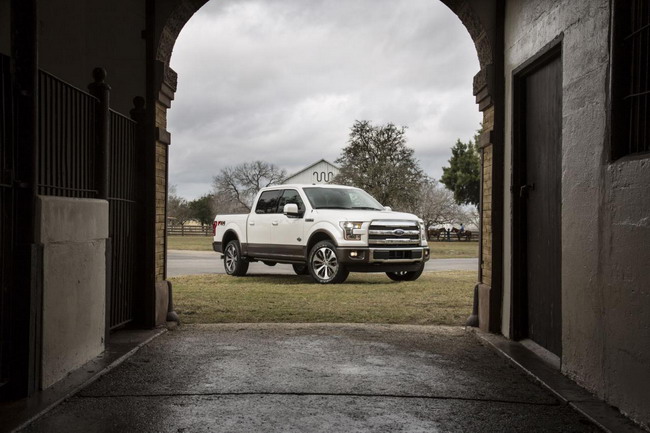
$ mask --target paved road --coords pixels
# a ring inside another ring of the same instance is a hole
[[[171,277],[182,275],[188,275],[218,273],[225,273],[222,260],[220,260],[221,255],[217,253],[208,251],[191,251],[169,250],[167,265],[168,266],[167,275]],[[467,270],[472,271],[477,270],[478,264],[476,257],[468,259],[434,259],[427,262],[425,271],[458,270]],[[285,265],[281,264],[271,267],[265,265],[261,263],[251,263],[248,274],[294,274],[291,265]]]

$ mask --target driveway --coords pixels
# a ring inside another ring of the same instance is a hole
[[[167,276],[172,277],[182,275],[207,274],[216,273],[222,274],[225,273],[223,262],[220,258],[221,254],[209,251],[197,251],[169,250],[167,256]],[[464,270],[473,271],[477,271],[478,267],[478,259],[474,258],[464,259],[433,259],[428,261],[425,266],[425,271]],[[273,268],[256,261],[256,263],[251,263],[248,272],[250,274],[294,274],[291,265],[276,264]]]
[[[597,428],[486,346],[464,328],[416,326],[296,324],[234,324],[230,325],[186,325],[155,339],[122,364],[27,427],[24,432],[139,432],[143,433],[216,432],[547,432],[596,432]]]

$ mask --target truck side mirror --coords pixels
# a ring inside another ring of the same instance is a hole
[[[283,209],[283,213],[289,217],[299,217],[300,215],[297,204],[293,203],[287,203],[289,204],[285,204]]]

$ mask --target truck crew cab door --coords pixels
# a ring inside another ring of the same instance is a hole
[[[277,214],[278,202],[282,194],[283,190],[270,190],[262,193],[257,201],[255,209],[249,216],[247,224],[247,238],[248,242],[247,254],[250,256],[267,256],[271,248],[271,230],[273,222],[278,220],[279,215]]]
[[[305,205],[298,191],[294,189],[285,189],[279,200],[277,218],[272,222],[271,229],[271,242],[275,249],[274,254],[280,258],[289,259],[293,258],[304,259],[304,253],[303,248],[306,243],[304,236],[304,224]],[[290,216],[283,214],[284,205],[292,203],[297,204],[299,212],[299,216]]]

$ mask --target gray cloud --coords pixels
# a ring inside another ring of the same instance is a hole
[[[221,168],[257,159],[266,160],[293,172],[321,158],[335,160],[346,143],[349,129],[355,120],[368,119],[377,124],[391,122],[408,127],[407,139],[426,172],[438,178],[449,156],[449,149],[458,137],[467,141],[479,126],[480,116],[471,93],[472,78],[479,68],[475,50],[469,35],[456,16],[436,0],[360,0],[335,2],[323,0],[213,0],[201,9],[182,31],[172,56],[172,67],[179,73],[179,88],[167,123],[173,137],[170,152],[170,183],[177,185],[179,194],[191,199],[209,191],[212,178]]]

